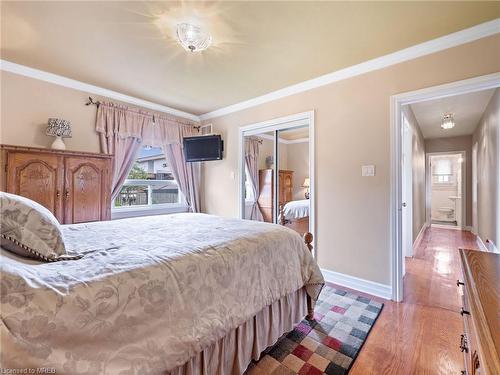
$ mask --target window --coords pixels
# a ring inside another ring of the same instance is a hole
[[[120,192],[113,202],[113,211],[116,213],[127,211],[143,212],[145,216],[152,210],[167,210],[173,208],[179,208],[185,206],[183,197],[168,165],[161,148],[143,147],[140,152],[127,178],[124,183]],[[113,217],[140,216],[139,214],[129,215],[117,214]]]
[[[432,166],[433,176],[433,184],[451,184],[455,183],[452,161],[450,158],[435,158]]]

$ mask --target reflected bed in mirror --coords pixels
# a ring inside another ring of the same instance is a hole
[[[298,232],[302,235],[309,231],[309,204],[310,202],[307,198],[302,200],[298,200],[290,201],[284,204],[279,206],[279,214],[278,221],[280,224],[290,228]]]

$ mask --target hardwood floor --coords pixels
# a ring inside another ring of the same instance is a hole
[[[398,303],[382,300],[386,305],[348,375],[389,374],[399,375],[414,374],[434,374],[459,375],[463,367],[463,358],[459,348],[459,338],[463,328],[460,314],[461,298],[460,290],[456,285],[456,280],[460,278],[459,247],[477,249],[476,238],[472,233],[450,229],[428,228],[422,241],[413,258],[406,258],[406,274],[404,280],[404,302]]]

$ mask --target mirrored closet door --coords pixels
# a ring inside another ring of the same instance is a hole
[[[279,170],[277,184],[277,193],[278,223],[291,228],[302,234],[309,232],[310,200],[310,182],[309,159],[309,126],[302,126],[279,130],[277,131],[279,156],[278,165]]]
[[[241,218],[274,223],[286,226],[296,231],[302,235],[307,232],[313,232],[312,213],[314,200],[312,186],[311,165],[313,165],[311,158],[311,113],[306,113],[300,118],[282,121],[278,118],[275,123],[256,124],[242,128],[241,133],[241,200]]]

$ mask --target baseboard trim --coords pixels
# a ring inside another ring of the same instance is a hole
[[[496,246],[491,240],[487,241],[488,245],[489,243],[489,251],[495,253],[499,254],[499,250]]]
[[[421,229],[413,244],[413,252],[419,247],[423,238],[423,236],[426,230],[429,226],[429,225],[427,222],[423,224]]]
[[[482,240],[478,234],[476,237],[476,242],[481,251],[488,251],[488,249],[485,244]]]
[[[476,240],[478,247],[479,245],[480,250],[488,252],[496,253],[500,253],[499,249],[496,246],[492,241],[488,239],[485,241],[483,241],[479,235],[476,235]]]
[[[375,296],[390,300],[392,297],[392,291],[391,286],[371,281],[348,275],[325,269],[321,269],[323,275],[326,281],[336,284],[365,293]]]

